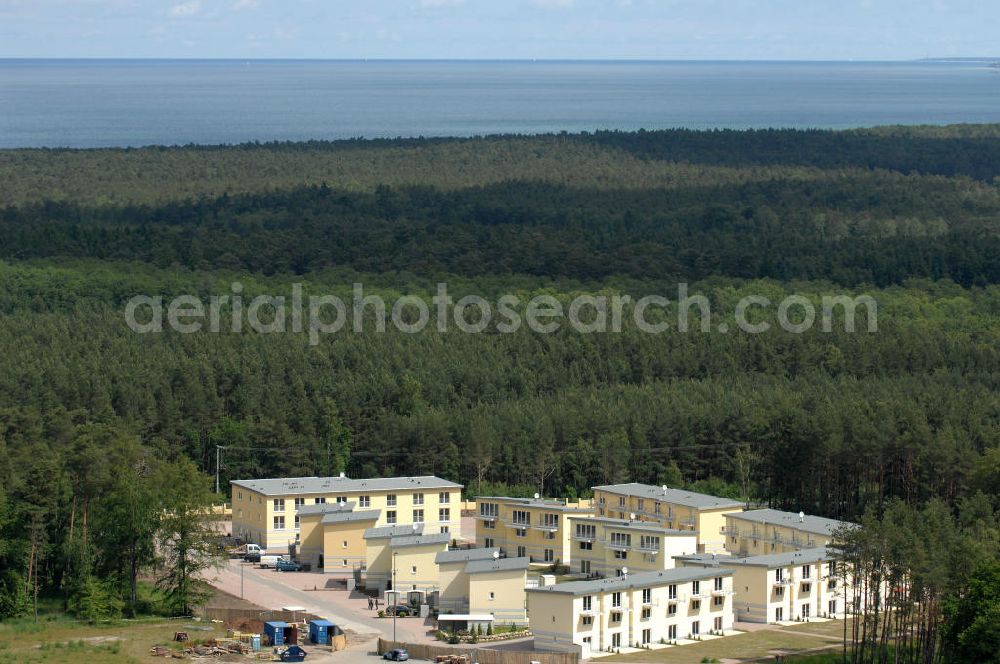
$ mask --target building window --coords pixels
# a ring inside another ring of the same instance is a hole
[[[450,527],[446,525],[442,525],[444,526],[440,526],[440,532],[443,533],[449,533],[450,531]]]
[[[713,598],[713,606],[717,607],[721,607],[724,606],[725,602],[725,598],[722,596],[717,596]]]
[[[652,592],[651,588],[644,588],[642,591],[642,604],[650,604],[652,600],[651,596]]]
[[[494,548],[494,539],[492,538],[484,538],[484,547],[487,548]]]
[[[700,634],[700,621],[693,621],[691,625],[691,635],[696,636]]]
[[[668,607],[667,612],[668,616],[675,616],[677,612],[677,605],[675,604],[670,604]]]
[[[530,525],[530,513],[526,511],[520,510],[514,510],[512,513],[512,520],[514,524],[521,525]]]
[[[650,618],[651,616],[651,609],[647,607],[642,609],[641,614],[641,618],[642,620],[646,620]]]
[[[803,583],[802,586],[801,590],[802,594],[808,594],[811,590],[811,583]]]
[[[439,522],[450,522],[450,508],[439,508]]]
[[[588,615],[589,616],[583,616],[582,619],[582,624],[585,626],[591,626],[593,623],[593,617]]]
[[[284,530],[285,526],[285,516],[273,516],[273,530]]]
[[[491,591],[490,593],[489,591],[489,595],[488,599],[492,602],[495,598],[495,592]]]
[[[668,599],[677,599],[677,586],[672,584],[668,586]]]
[[[618,503],[619,507],[625,507],[626,503],[626,498],[621,496],[619,497],[618,498]]]
[[[397,520],[397,515],[395,510],[390,510],[386,512],[386,520],[387,524],[396,524]]]
[[[783,569],[780,568],[775,570],[775,579],[777,583],[781,583],[782,582],[784,578]]]
[[[526,547],[519,545],[516,550],[517,552],[517,557],[526,557]]]
[[[496,527],[496,522],[491,520],[488,520],[483,522],[483,526],[488,529],[495,529]]]
[[[714,630],[721,632],[723,629],[723,619],[720,615],[720,617],[714,617]]]
[[[700,595],[700,581],[696,580],[692,582],[692,596]]]
[[[347,497],[348,496],[336,496],[335,500],[338,505],[342,504],[346,504],[348,502]]]
[[[300,526],[300,516],[297,514],[295,514],[294,519],[294,528],[299,530]]]
[[[415,575],[417,572],[417,566],[413,565],[412,567],[411,565],[411,575]]]
[[[809,579],[811,576],[811,566],[807,565],[803,565],[805,566],[802,566],[802,578],[805,579]]]
[[[622,593],[620,592],[616,592],[612,594],[612,607],[615,608],[621,607],[621,603]]]
[[[370,507],[371,500],[369,495],[360,495],[358,498],[359,507],[366,508]]]
[[[624,533],[611,533],[610,540],[610,544],[612,547],[627,548],[631,546],[631,538],[630,534]]]
[[[582,601],[583,607],[582,611],[591,611],[593,604],[593,596],[584,596]]]
[[[694,611],[700,611],[700,600],[693,600],[691,604],[691,610]]]
[[[342,540],[342,548],[346,549],[348,546],[348,541],[344,540],[343,542]]]
[[[714,591],[723,591],[723,577],[716,577],[714,580]]]
[[[552,549],[544,549],[544,562],[550,563],[554,561],[554,553]]]
[[[649,644],[651,641],[651,630],[647,628],[647,629],[642,630],[642,635],[641,644]]]
[[[450,503],[450,492],[439,492],[439,503],[446,504]]]
[[[677,640],[677,625],[669,625],[667,632],[667,638],[670,640]]]
[[[388,494],[386,497],[386,505],[389,507],[393,507],[397,505],[397,499],[396,495],[392,494]]]
[[[647,551],[658,551],[660,548],[660,538],[657,536],[651,536],[643,535],[640,539],[640,548]]]
[[[424,509],[414,509],[412,512],[412,523],[424,523]]]
[[[240,490],[237,495],[238,495],[238,499],[241,500],[243,499],[242,493]]]
[[[580,572],[584,574],[591,574],[591,561],[585,560],[580,560]]]
[[[495,519],[499,517],[499,505],[496,503],[480,503],[480,516],[484,518]]]
[[[621,560],[627,560],[628,555],[627,551],[615,550],[614,553],[614,558]]]
[[[517,537],[522,537],[520,538],[526,537],[527,530],[523,528],[518,528],[514,530]]]
[[[777,599],[778,598],[782,598],[784,593],[784,587],[782,586],[777,586],[775,589],[774,593]]]
[[[617,623],[621,622],[622,613],[619,611],[613,611],[610,613],[609,622],[612,623]]]
[[[294,501],[294,505],[297,510],[299,508],[305,505],[305,498],[295,498]]]
[[[413,505],[424,505],[424,493],[414,493],[412,497]]]
[[[555,514],[543,514],[543,526],[547,528],[558,528],[559,522],[559,516]]]
[[[615,633],[611,635],[612,648],[621,648],[621,633]],[[620,614],[618,614],[619,620],[620,618]],[[613,616],[616,614],[612,614]]]
[[[273,512],[284,512],[285,506],[285,499],[273,499]]]
[[[324,497],[316,497],[314,500],[314,504],[325,504],[326,502],[326,498]]]
[[[781,622],[784,620],[783,615],[783,607],[777,607],[775,610],[775,621],[777,622]]]
[[[637,499],[637,510],[641,512],[644,508],[644,500],[640,498],[641,499]]]
[[[581,541],[580,543],[579,541],[579,546],[580,550],[584,550],[588,551],[592,550],[593,546],[593,542],[587,542]]]
[[[544,539],[553,540],[555,539],[555,531],[545,531],[545,534]]]
[[[802,618],[807,619],[811,616],[811,606],[808,604],[802,604],[801,610]]]
[[[577,523],[576,526],[576,537],[579,539],[596,539],[596,525],[581,524]]]

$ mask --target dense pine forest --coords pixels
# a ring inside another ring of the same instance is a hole
[[[850,131],[659,132],[106,150],[24,150],[0,152],[0,531],[0,598],[33,573],[44,590],[70,596],[67,534],[83,506],[119,481],[105,470],[80,481],[77,471],[143,455],[150,467],[188,463],[214,476],[217,445],[226,446],[219,478],[305,474],[439,474],[480,490],[576,497],[595,484],[630,480],[695,488],[774,506],[852,520],[899,503],[909,507],[974,505],[995,533],[1000,476],[1000,129],[993,126]],[[123,307],[132,295],[225,294],[236,280],[246,293],[285,295],[299,282],[307,293],[349,295],[354,282],[389,299],[405,294],[432,295],[439,281],[460,295],[547,294],[565,301],[579,293],[675,294],[680,281],[712,302],[712,332],[517,333],[339,332],[311,346],[303,334],[135,334],[124,324]],[[878,329],[724,334],[714,331],[750,293],[778,301],[788,295],[866,294],[878,301]],[[108,570],[97,541],[92,556]],[[109,439],[119,451],[100,457]]]

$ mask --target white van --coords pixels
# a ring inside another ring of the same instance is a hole
[[[261,568],[274,568],[278,560],[282,560],[284,557],[280,555],[264,555],[260,557],[259,566]]]

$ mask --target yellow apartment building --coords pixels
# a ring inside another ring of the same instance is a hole
[[[693,531],[698,532],[698,545],[701,552],[724,551],[726,514],[743,510],[743,504],[739,501],[663,486],[659,487],[637,483],[593,486],[595,504],[597,516],[625,519],[636,519],[658,523],[662,528]]]
[[[573,571],[583,574],[604,577],[619,576],[623,568],[627,568],[633,573],[671,569],[675,567],[674,556],[698,553],[697,533],[689,530],[664,529],[657,524],[647,521],[613,519],[605,517],[570,517],[572,548],[571,558]]]
[[[478,557],[461,563],[461,569],[445,571],[450,567],[455,568],[457,560],[438,553],[439,569],[443,578],[439,598],[439,624],[444,629],[468,629],[478,625],[485,630],[490,625],[527,625],[525,586],[527,582],[528,557],[510,558]],[[443,584],[446,573],[450,576],[448,584]]]
[[[840,528],[851,524],[838,520],[771,509],[758,509],[742,512],[734,512],[726,515],[725,533],[727,550],[732,554],[743,557],[801,550],[826,546],[834,540],[834,533]]]
[[[472,561],[485,560],[492,560],[500,555],[499,548],[473,548],[450,550],[438,553],[435,558],[439,572],[439,589],[438,608],[440,613],[453,614],[467,613],[469,608],[468,581],[465,571],[466,564]]]
[[[231,481],[233,534],[260,545],[263,549],[283,549],[301,538],[299,509],[305,506],[335,503],[354,503],[359,510],[380,510],[376,526],[422,524],[427,532],[450,534],[453,539],[461,539],[461,493],[462,485],[433,476],[362,479],[352,479],[341,476],[237,480]]]
[[[851,598],[850,577],[843,574],[832,552],[824,547],[784,553],[744,557],[720,556],[713,559],[706,555],[678,558],[678,563],[683,566],[731,569],[733,573],[734,609],[737,620],[764,623],[778,623],[808,620],[812,618],[843,618]]]
[[[476,543],[478,548],[499,548],[508,557],[528,557],[532,563],[552,564],[556,563],[569,564],[571,553],[570,531],[567,519],[572,516],[594,515],[593,508],[551,499],[498,497],[476,497]]]
[[[670,570],[632,574],[620,577],[562,583],[527,590],[529,620],[535,646],[539,650],[575,652],[588,659],[592,653],[639,645],[680,641],[711,633],[725,633],[733,628],[733,571],[728,569],[676,568]]]
[[[375,525],[380,515],[378,510],[354,510],[355,503],[333,503],[331,504],[307,505],[299,508],[300,526],[299,561],[310,563],[314,569],[341,576],[349,576],[366,565],[366,547],[363,533]]]
[[[365,588],[380,591],[395,590],[401,594],[406,592],[409,597],[419,596],[422,603],[427,595],[438,590],[440,583],[435,555],[447,550],[451,540],[449,533],[423,533],[411,526],[386,526],[365,530],[366,561]],[[395,585],[392,580],[395,574]]]

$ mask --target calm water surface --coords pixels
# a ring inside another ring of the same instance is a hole
[[[964,122],[1000,122],[1000,69],[972,63],[562,62],[312,61],[154,61],[0,60],[0,147],[95,147],[368,137],[427,136],[680,127],[698,128],[801,127],[841,128],[887,124],[940,124]]]

